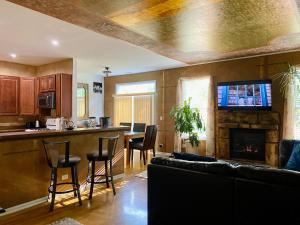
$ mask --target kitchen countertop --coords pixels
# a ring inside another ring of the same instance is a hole
[[[124,126],[109,126],[111,127],[106,127],[86,128],[76,128],[72,130],[49,130],[31,131],[19,130],[21,131],[0,132],[0,141],[10,140],[19,139],[27,139],[41,137],[63,136],[72,135],[77,135],[84,134],[101,132],[118,131],[128,131],[130,127]]]

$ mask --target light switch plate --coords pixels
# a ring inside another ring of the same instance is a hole
[[[68,178],[68,174],[64,174],[63,176],[62,174],[62,180],[67,180]]]

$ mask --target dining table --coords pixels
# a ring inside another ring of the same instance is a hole
[[[126,156],[126,163],[129,164],[130,164],[130,155],[129,148],[130,140],[136,138],[144,138],[145,136],[145,132],[125,131],[127,132],[124,132],[125,147],[127,151]]]

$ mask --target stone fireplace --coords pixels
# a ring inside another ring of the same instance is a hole
[[[242,112],[218,111],[217,118],[218,123],[217,124],[218,129],[217,138],[217,152],[216,154],[218,158],[237,160],[250,160],[254,162],[264,163],[276,167],[278,166],[278,150],[280,133],[279,132],[279,123],[280,125],[279,113],[273,112]]]
[[[237,128],[234,128],[230,129],[230,140],[229,138],[230,144],[230,158],[235,159],[243,159],[250,160],[265,161],[265,130],[261,129],[253,129]]]

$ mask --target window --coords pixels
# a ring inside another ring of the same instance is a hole
[[[77,118],[80,119],[84,119],[88,118],[89,114],[88,97],[89,90],[88,85],[89,84],[78,83],[77,88]]]
[[[146,81],[144,82],[124,83],[116,85],[116,94],[118,94],[114,96],[114,124],[118,126],[121,122],[140,123],[145,123],[149,125],[154,123],[154,116],[156,83],[155,81]]]
[[[182,101],[187,100],[191,97],[191,107],[193,108],[197,108],[201,111],[200,112],[205,124],[207,123],[207,116],[208,98],[210,79],[208,78],[202,78],[197,79],[183,79],[182,82]],[[200,133],[200,138],[205,138],[207,134],[203,133]]]
[[[119,95],[130,94],[147,93],[154,93],[156,90],[156,81],[142,81],[144,82],[140,82],[124,83],[116,84],[116,94]]]

